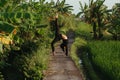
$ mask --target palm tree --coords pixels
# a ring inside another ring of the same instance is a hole
[[[78,16],[81,14],[82,14],[86,17],[84,17],[86,22],[89,22],[93,27],[93,37],[94,39],[98,39],[102,38],[103,35],[101,30],[102,26],[102,19],[104,15],[104,13],[106,10],[105,4],[104,6],[103,4],[105,0],[100,0],[92,1],[94,0],[89,0],[89,5],[85,4],[84,8],[81,3],[80,1],[80,4],[82,12],[80,12],[79,11]],[[98,36],[97,33],[97,25],[98,27]]]
[[[113,35],[113,39],[116,40],[118,40],[120,36],[120,23],[119,25],[120,21],[120,3],[116,3],[113,7],[111,16],[111,20],[110,18],[109,20],[111,24],[108,26],[110,26],[108,31]]]
[[[89,23],[90,22],[89,17],[90,17],[89,14],[89,6],[85,3],[84,7],[81,2],[79,2],[81,11],[77,13],[79,14],[76,15],[76,17],[82,16],[83,19],[84,17],[84,21]]]
[[[70,11],[74,9],[72,9],[73,6],[68,5],[70,4],[65,4],[66,0],[62,0],[61,2],[58,0],[55,6],[54,6],[57,10],[58,13],[67,14],[72,12]]]

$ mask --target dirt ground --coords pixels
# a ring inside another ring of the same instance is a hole
[[[48,70],[45,72],[45,76],[43,80],[83,80],[82,77],[82,75],[81,75],[79,70],[77,68],[72,60],[69,56],[65,56],[65,55],[60,48],[61,47],[57,47],[56,49],[56,53],[53,57],[51,54],[51,57]]]

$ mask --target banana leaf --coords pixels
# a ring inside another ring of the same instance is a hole
[[[0,43],[0,53],[3,53],[3,45],[4,44]]]
[[[0,21],[0,31],[2,31],[6,33],[10,33],[16,28],[14,26],[6,22]]]
[[[49,25],[45,24],[40,24],[36,25],[36,28],[45,28]]]
[[[29,13],[24,13],[23,16],[25,19],[30,19],[31,18],[31,14]]]

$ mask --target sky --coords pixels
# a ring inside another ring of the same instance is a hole
[[[79,11],[80,13],[80,8],[79,1],[81,1],[81,2],[84,6],[84,3],[87,3],[88,5],[89,0],[70,0],[66,0],[66,3],[72,5],[74,10],[73,9],[72,13],[77,14]],[[108,6],[108,7],[110,10],[115,3],[120,3],[120,0],[105,0],[104,4]],[[50,1],[52,0],[45,0],[49,2]],[[58,1],[56,0],[55,0],[53,1]],[[61,1],[62,0],[60,0],[60,1]]]

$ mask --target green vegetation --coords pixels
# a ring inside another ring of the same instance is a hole
[[[13,66],[15,66],[20,71],[24,74],[25,78],[25,79],[29,79],[38,80],[44,77],[43,74],[43,70],[47,69],[47,66],[49,58],[49,52],[50,52],[48,48],[44,47],[39,47],[37,51],[34,52],[33,50],[32,54],[24,53],[26,54],[16,56],[16,57],[13,62]],[[21,65],[22,63],[22,67]]]
[[[120,74],[119,76],[120,72],[120,68],[119,70],[120,64],[119,66],[120,62],[119,63],[120,59],[119,60],[120,52],[120,43],[119,41],[115,42],[117,41],[92,41],[94,42],[89,42],[88,47],[89,45],[90,49],[89,55],[92,62],[92,63],[97,71],[101,73],[99,74],[103,74],[106,79],[109,80],[119,80],[120,78]]]
[[[77,22],[78,25],[77,26],[75,29],[75,33],[76,37],[80,37],[85,39],[90,40],[92,39],[92,32],[91,34],[92,30],[92,26],[89,24],[82,22]]]
[[[40,0],[36,2],[35,0],[28,0],[30,1],[22,0],[18,1],[8,0],[1,0],[0,3],[0,28],[0,79],[3,80],[3,79],[7,80],[40,80],[44,77],[43,72],[47,67],[48,62],[49,58],[49,54],[51,49],[50,47],[50,43],[54,36],[54,29],[53,31],[54,26],[49,24],[52,22],[55,24],[54,22],[56,13],[58,14],[59,18],[58,23],[62,31],[66,33],[66,32],[73,26],[68,24],[71,23],[67,21],[74,21],[74,18],[70,17],[74,15],[71,14],[72,6],[65,4],[65,0],[61,1],[57,1],[55,4],[55,2],[51,0],[51,2],[45,2],[45,0]],[[62,28],[64,27],[68,27],[66,29]],[[63,19],[65,18],[66,20]]]
[[[119,62],[119,58],[120,46],[119,48],[120,42],[119,43],[120,37],[120,4],[118,3],[115,4],[112,9],[108,10],[106,6],[104,3],[105,0],[89,0],[89,5],[85,3],[84,7],[80,2],[81,13],[80,11],[77,16],[71,13],[72,7],[71,5],[67,4],[65,4],[65,0],[61,1],[57,0],[56,4],[53,0],[50,1],[52,2],[45,2],[45,0],[39,0],[37,3],[36,0],[18,0],[20,1],[14,0],[0,0],[0,80],[35,80],[40,80],[44,77],[42,71],[47,68],[48,61],[49,59],[50,47],[50,43],[54,36],[55,26],[55,17],[57,13],[58,15],[58,24],[60,28],[61,33],[66,33],[70,31],[68,30],[71,30],[75,32],[75,41],[72,46],[71,49],[71,56],[72,58],[75,62],[78,67],[81,67],[80,63],[79,65],[79,60],[82,59],[82,64],[85,71],[90,80],[119,80],[120,78]]]
[[[82,71],[82,75],[83,73],[84,75],[85,80],[89,79],[92,80],[100,80],[100,79],[97,75],[92,65],[90,60],[89,59],[88,52],[89,50],[87,46],[87,41],[91,41],[92,39],[92,34],[90,33],[91,31],[92,30],[90,25],[83,22],[79,22],[76,24],[80,24],[78,26],[78,28],[76,28],[75,33],[75,37],[76,35],[75,41],[72,45],[71,50],[71,56],[72,58],[75,62],[78,67],[79,68],[83,69]]]
[[[106,6],[103,4],[105,0],[99,0],[93,1],[95,0],[89,0],[89,4],[87,6],[86,2],[84,6],[80,3],[81,12],[79,12],[77,16],[81,16],[81,20],[87,23],[86,25],[80,26],[75,31],[76,36],[84,39],[87,41],[87,44],[83,46],[85,47],[80,47],[79,49],[81,53],[81,54],[80,58],[83,60],[83,64],[85,69],[87,72],[88,78],[91,80],[118,80],[120,79],[119,63],[119,31],[120,27],[119,22],[119,17],[120,11],[119,13],[120,7],[120,3],[116,3],[113,7],[112,9],[108,10]],[[87,29],[81,27],[84,27],[82,26],[86,27],[86,26],[88,23],[91,24],[91,27],[87,27]],[[93,38],[92,40],[91,34],[92,34]],[[79,42],[78,46],[80,44]],[[92,31],[91,29],[92,26]],[[91,33],[89,33],[90,31]]]
[[[82,52],[79,50],[87,44],[86,41],[80,38],[76,38],[74,43],[72,44],[71,49],[70,55],[73,60],[78,68],[79,70],[80,68],[81,74],[84,79],[85,80],[86,75],[85,77],[84,72],[83,68],[82,63],[85,63],[83,62],[82,61],[80,57]]]
[[[70,55],[71,57],[75,62],[78,67],[82,66],[79,64],[80,59],[79,58],[80,54],[79,49],[85,45],[86,45],[86,44],[85,40],[79,39],[81,38],[76,38],[74,43],[72,44],[71,49],[71,54]],[[78,53],[78,54],[77,55],[77,53]]]

